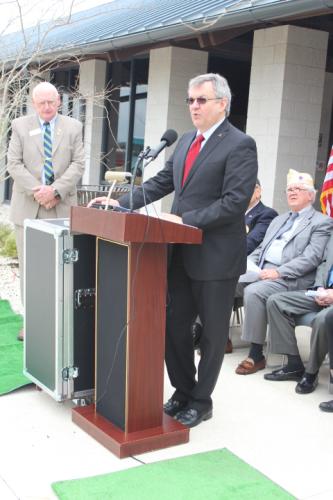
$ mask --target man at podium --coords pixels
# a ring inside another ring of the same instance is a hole
[[[217,74],[204,74],[190,80],[186,100],[195,130],[184,134],[179,140],[174,152],[161,171],[133,191],[132,200],[135,209],[162,198],[168,194],[174,192],[174,200],[170,214],[162,214],[165,219],[198,227],[204,232],[202,245],[173,245],[170,249],[166,329],[166,363],[169,376],[175,392],[164,406],[164,412],[186,426],[193,427],[212,417],[212,395],[221,367],[229,330],[229,324],[236,284],[240,275],[246,271],[246,236],[244,216],[256,183],[257,173],[257,158],[255,141],[229,123],[228,119],[231,103],[231,93],[226,79]],[[193,341],[191,327],[198,314],[201,318],[203,326],[200,344],[201,356],[196,377]],[[117,200],[111,200],[112,204],[128,208],[131,203],[131,195],[125,195]],[[103,202],[106,198],[98,198],[92,202]]]

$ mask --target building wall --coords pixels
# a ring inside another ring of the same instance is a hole
[[[325,77],[321,116],[317,158],[315,177],[315,184],[317,188],[321,188],[325,175],[327,166],[328,158],[332,144],[331,145],[332,135],[331,125],[332,123],[333,99],[333,73],[326,73]],[[317,196],[316,204],[316,208],[320,209],[320,191]]]
[[[286,176],[290,168],[315,174],[326,62],[328,36],[326,32],[286,25],[256,31],[254,37],[247,125],[247,132],[256,139],[258,148],[259,174],[264,190],[264,201],[273,206],[280,212],[287,209],[285,192]]]
[[[86,161],[86,167],[82,182],[84,184],[91,184],[95,185],[100,183],[100,173],[103,127],[104,105],[104,91],[106,79],[106,61],[94,59],[81,62],[80,67],[80,83],[79,90],[86,102],[85,121],[84,142]]]
[[[205,52],[173,47],[150,50],[147,110],[146,114],[145,145],[153,146],[158,144],[165,130],[172,128],[176,130],[179,136],[193,127],[185,100],[187,93],[188,81],[194,76],[206,72],[208,61],[208,54]],[[149,178],[162,168],[166,160],[173,151],[174,146],[164,150],[154,162],[145,171],[145,178]],[[168,196],[160,203],[154,205],[165,211],[169,211],[173,196]]]

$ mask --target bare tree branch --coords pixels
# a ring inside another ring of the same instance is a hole
[[[25,114],[28,107],[32,85],[34,81],[45,80],[45,73],[56,69],[69,63],[76,67],[80,67],[80,59],[69,52],[66,58],[63,53],[47,61],[45,55],[48,36],[60,26],[68,25],[73,22],[72,17],[75,0],[69,0],[67,7],[66,15],[44,22],[38,19],[33,28],[25,29],[25,13],[20,0],[10,0],[6,2],[12,11],[15,6],[16,16],[5,28],[10,29],[12,23],[19,26],[19,31],[10,39],[12,45],[8,48],[8,39],[2,35],[0,39],[0,53],[5,56],[0,58],[0,182],[6,181],[6,155],[12,120],[17,117]],[[111,158],[115,156],[115,152],[124,152],[117,142],[112,129],[111,115],[118,112],[118,101],[113,97],[119,95],[118,88],[112,87],[107,87],[100,92],[89,95],[81,94],[78,88],[72,89],[69,98],[72,102],[77,104],[79,109],[83,108],[89,103],[101,109],[97,116],[99,120],[104,116],[116,148],[104,154],[100,153],[98,158],[89,158],[97,161],[108,170],[111,164]],[[84,122],[85,116],[75,116]],[[86,144],[89,151],[91,144]]]

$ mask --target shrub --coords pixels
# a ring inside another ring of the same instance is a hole
[[[10,226],[4,224],[0,224],[0,254],[4,256],[13,258],[17,258],[17,252],[14,232]]]

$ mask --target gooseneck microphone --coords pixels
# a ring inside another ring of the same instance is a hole
[[[136,163],[134,168],[131,182],[130,195],[130,211],[133,212],[133,193],[135,180],[139,171],[142,176],[141,168],[140,164],[142,163],[143,168],[156,158],[164,148],[173,144],[177,140],[178,136],[177,132],[172,129],[168,129],[162,136],[159,144],[153,149],[148,146],[144,151],[140,152]],[[144,166],[143,161],[147,159],[147,163]]]

